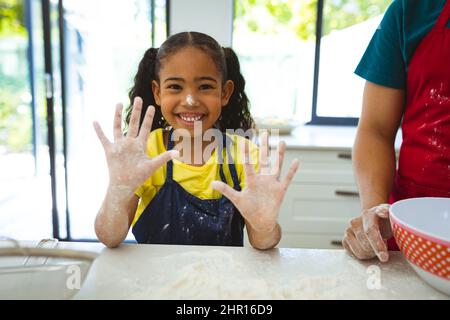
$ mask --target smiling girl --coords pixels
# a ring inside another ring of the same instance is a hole
[[[126,117],[128,129],[124,136],[121,129],[122,105],[117,106],[114,121],[114,143],[108,140],[96,121],[94,127],[105,150],[109,171],[110,180],[104,201],[97,215],[95,226],[97,238],[109,247],[117,247],[125,238],[131,226],[137,243],[239,246],[243,246],[243,230],[245,225],[251,245],[259,249],[268,249],[277,245],[281,237],[281,230],[277,221],[279,209],[286,191],[298,167],[298,161],[294,160],[286,177],[280,181],[280,175],[285,149],[284,143],[279,143],[276,163],[272,168],[268,156],[268,135],[262,135],[261,150],[250,141],[238,135],[225,133],[229,129],[246,131],[254,127],[245,92],[245,81],[241,74],[238,60],[231,48],[223,48],[210,36],[195,32],[184,32],[170,36],[159,49],[152,48],[147,51],[141,61],[130,96],[131,104]],[[214,148],[206,148],[212,143],[203,139],[204,132],[212,129],[219,131],[220,141],[214,141]],[[195,142],[200,136],[202,157],[200,163],[192,163],[192,156],[196,151]],[[179,148],[187,143],[191,148]]]

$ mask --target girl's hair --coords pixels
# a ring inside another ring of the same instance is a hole
[[[213,60],[222,76],[222,85],[228,80],[234,81],[234,90],[226,106],[222,109],[221,114],[215,125],[216,128],[224,132],[228,129],[238,130],[239,129],[246,131],[254,128],[254,121],[249,110],[249,101],[245,92],[245,80],[240,71],[240,65],[237,56],[231,48],[223,48],[211,37],[205,34],[197,32],[181,32],[170,37],[158,48],[151,48],[147,50],[139,64],[138,71],[134,79],[134,85],[129,92],[130,104],[126,111],[126,124],[129,125],[134,98],[138,96],[143,99],[143,103],[140,124],[141,125],[146,111],[149,105],[156,105],[152,90],[152,80],[159,82],[159,73],[162,65],[161,61],[181,49],[189,46],[197,48],[208,54]],[[168,124],[163,117],[160,108],[156,108],[151,131],[160,128],[166,128]]]

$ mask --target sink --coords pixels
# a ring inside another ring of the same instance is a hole
[[[6,247],[0,244],[0,300],[19,299],[70,299],[80,290],[93,262],[99,254],[93,252],[53,248],[19,247]]]

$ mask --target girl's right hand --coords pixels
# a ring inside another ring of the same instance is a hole
[[[372,259],[370,258],[378,257],[381,262],[387,262],[388,258],[389,258],[387,246],[384,240],[392,237],[392,232],[389,220],[389,204],[382,204],[363,211],[360,217],[350,220],[350,227],[346,230],[345,237],[342,242],[345,249],[351,254],[362,260]]]
[[[134,99],[132,112],[129,125],[129,129],[126,135],[123,134],[121,129],[122,113],[123,106],[118,104],[115,111],[113,132],[114,134],[114,142],[109,141],[105,135],[98,122],[94,122],[94,128],[103,146],[105,153],[109,170],[109,187],[116,188],[133,192],[141,185],[160,167],[170,160],[179,155],[177,150],[168,151],[152,159],[146,154],[146,149],[147,141],[151,128],[155,111],[154,106],[149,106],[146,112],[141,128],[139,130],[139,123],[143,101],[139,96]]]

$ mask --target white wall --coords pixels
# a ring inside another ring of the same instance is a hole
[[[217,40],[223,46],[231,47],[232,42],[233,0],[170,0],[170,24],[169,35],[184,31],[196,31],[208,34]]]

